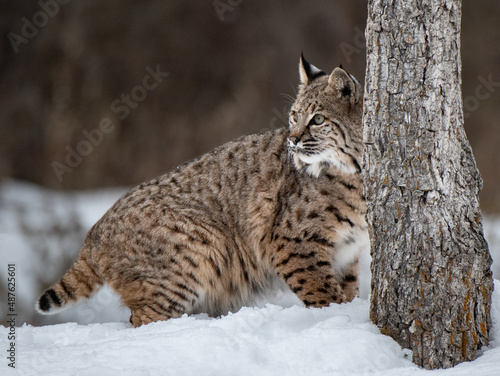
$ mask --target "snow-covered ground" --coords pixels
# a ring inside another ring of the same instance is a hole
[[[6,180],[0,187],[0,287],[3,296],[0,302],[0,323],[7,325],[8,304],[5,300],[9,264],[15,264],[16,288],[15,370],[8,367],[10,346],[8,338],[11,328],[0,325],[0,375],[254,375],[428,375],[432,372],[422,370],[411,363],[411,355],[388,337],[381,334],[368,318],[369,258],[366,254],[362,264],[361,297],[348,304],[336,305],[321,309],[305,309],[292,293],[279,295],[258,307],[246,307],[237,312],[218,318],[210,318],[205,315],[185,316],[178,319],[155,323],[135,329],[128,322],[128,310],[121,307],[117,297],[108,289],[104,289],[92,299],[56,316],[47,317],[36,315],[33,304],[43,289],[58,279],[75,259],[86,232],[126,189],[107,190],[82,193],[64,193],[49,191],[33,185]],[[500,281],[495,281],[492,312],[493,325],[490,345],[477,360],[446,370],[433,371],[432,375],[500,376]],[[484,221],[485,232],[494,261],[493,267],[494,277],[500,276],[500,218],[486,217]]]

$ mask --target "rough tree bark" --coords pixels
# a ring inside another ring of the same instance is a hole
[[[491,258],[483,233],[478,197],[482,182],[463,128],[460,44],[461,0],[369,0],[367,28],[367,67],[365,81],[364,126],[364,178],[371,238],[372,274],[370,318],[382,332],[394,338],[400,345],[413,351],[413,362],[425,368],[446,368],[461,362],[475,359],[479,348],[488,344],[491,297],[493,283],[490,270]]]

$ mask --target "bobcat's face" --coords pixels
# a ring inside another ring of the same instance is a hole
[[[333,166],[345,173],[355,173],[360,172],[360,165],[362,145],[362,89],[358,81],[341,68],[336,68],[330,76],[311,65],[301,58],[300,66],[301,80],[300,91],[289,115],[290,134],[288,141],[288,146],[296,167],[316,177]]]

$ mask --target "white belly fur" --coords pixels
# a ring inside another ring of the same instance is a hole
[[[363,251],[367,251],[370,246],[368,230],[357,226],[356,227],[347,229],[339,235],[341,240],[338,244],[338,248],[333,257],[333,261],[334,269],[341,274],[344,274],[346,268],[358,259]]]

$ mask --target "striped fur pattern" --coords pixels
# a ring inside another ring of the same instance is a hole
[[[122,197],[89,231],[77,261],[61,280],[46,290],[38,300],[37,310],[45,314],[55,313],[82,298],[88,298],[104,283],[108,284],[131,310],[131,322],[135,326],[188,314],[203,312],[215,316],[238,310],[242,305],[250,305],[263,293],[288,286],[309,308],[351,301],[358,292],[358,258],[361,251],[369,247],[360,169],[362,146],[362,92],[359,83],[342,69],[337,67],[329,76],[302,59],[299,67],[301,82],[297,98],[290,112],[290,127],[241,137],[166,174],[136,187]]]

